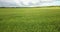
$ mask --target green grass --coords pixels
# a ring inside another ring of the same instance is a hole
[[[0,32],[60,32],[60,9],[58,8],[48,8],[50,9],[46,8],[0,8]]]

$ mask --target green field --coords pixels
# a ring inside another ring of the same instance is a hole
[[[0,32],[60,32],[60,9],[58,8],[0,8]]]

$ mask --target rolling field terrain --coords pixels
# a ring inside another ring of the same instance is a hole
[[[60,9],[58,8],[0,8],[0,32],[60,32]]]

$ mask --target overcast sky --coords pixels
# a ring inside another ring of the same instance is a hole
[[[60,0],[0,0],[0,7],[17,7],[15,6],[20,7],[26,7],[29,6],[27,7],[39,6],[55,6],[53,5],[57,6],[56,5],[60,6]]]

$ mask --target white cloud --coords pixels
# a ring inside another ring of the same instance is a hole
[[[3,6],[14,6],[15,5],[20,7],[30,6],[31,8],[32,6],[49,6],[49,5],[60,5],[60,2],[57,2],[56,0],[0,0],[0,6],[4,5]],[[3,4],[1,4],[1,2],[3,2]],[[9,3],[9,4],[5,4],[5,3]],[[57,3],[55,4],[55,3]],[[13,3],[13,4],[12,3]],[[12,5],[11,4],[12,4]]]

